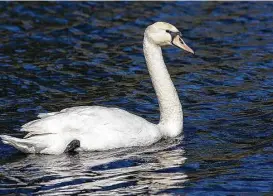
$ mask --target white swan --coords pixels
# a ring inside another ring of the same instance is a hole
[[[56,112],[37,115],[40,119],[32,121],[22,126],[21,130],[29,133],[22,139],[16,138],[11,136],[1,135],[3,143],[11,145],[23,152],[28,153],[59,154],[68,151],[76,150],[89,151],[105,150],[115,148],[137,146],[145,146],[156,142],[163,137],[176,137],[182,132],[183,124],[183,118],[182,107],[180,103],[178,95],[168,72],[162,56],[161,46],[169,45],[173,45],[192,53],[194,53],[192,49],[185,44],[181,37],[182,36],[178,29],[170,24],[162,22],[157,22],[145,28],[143,48],[149,72],[159,101],[160,111],[160,120],[159,124],[153,124],[142,118],[121,109],[96,106],[82,106],[69,108]]]

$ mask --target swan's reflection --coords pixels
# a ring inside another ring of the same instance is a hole
[[[23,189],[32,189],[38,194],[54,195],[78,193],[88,193],[93,192],[98,195],[104,194],[153,194],[170,188],[179,187],[183,187],[183,183],[187,180],[187,175],[182,172],[178,169],[185,161],[184,150],[177,146],[181,141],[177,140],[173,141],[162,141],[152,146],[143,148],[120,149],[106,152],[81,153],[73,155],[64,154],[59,156],[30,155],[18,161],[1,166],[2,177],[6,183],[0,189],[16,187],[20,186]],[[175,167],[175,172],[171,169]]]

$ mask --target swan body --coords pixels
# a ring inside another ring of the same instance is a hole
[[[41,117],[40,119],[30,122],[22,126],[22,131],[28,132],[24,139],[26,143],[34,144],[31,149],[22,147],[20,150],[24,152],[51,154],[58,154],[64,152],[68,144],[73,140],[80,140],[80,146],[79,150],[89,151],[94,150],[105,150],[117,147],[139,146],[150,145],[161,138],[161,133],[156,126],[142,118],[123,110],[116,108],[111,108],[96,106],[82,106],[65,109],[59,112],[50,113]],[[8,136],[1,137],[5,140],[7,138],[12,139]]]
[[[157,22],[147,27],[144,34],[143,49],[148,69],[159,101],[160,113],[160,120],[159,124],[153,124],[142,118],[121,109],[96,106],[83,106],[68,108],[61,111],[37,115],[40,119],[32,121],[22,126],[21,130],[28,133],[23,139],[13,137],[5,135],[1,135],[3,143],[11,145],[25,153],[60,154],[66,151],[67,147],[75,140],[78,145],[72,150],[83,151],[97,151],[123,147],[140,146],[145,146],[153,144],[163,137],[175,137],[182,132],[183,122],[183,118],[182,107],[178,95],[169,75],[162,56],[161,46],[170,45],[174,45],[192,53],[194,52],[185,44],[181,37],[181,33],[173,25],[162,22]]]

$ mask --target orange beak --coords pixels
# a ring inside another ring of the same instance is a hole
[[[183,40],[178,34],[173,40],[172,42],[173,44],[174,45],[180,48],[193,54],[194,54],[194,52]]]

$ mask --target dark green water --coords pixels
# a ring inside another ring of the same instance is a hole
[[[165,21],[173,24],[182,31],[186,42],[197,52],[194,56],[171,47],[164,49],[165,60],[182,102],[184,111],[184,132],[182,136],[171,140],[164,140],[150,147],[142,148],[121,149],[105,152],[81,153],[74,155],[48,156],[44,155],[24,155],[13,148],[0,143],[0,194],[53,195],[103,195],[154,194],[227,195],[255,195],[262,192],[273,195],[273,87],[273,37],[273,2],[117,2],[95,2],[73,3],[56,2],[48,3],[0,2],[0,133],[15,136],[24,136],[18,129],[25,123],[35,119],[38,113],[56,111],[72,106],[87,105],[101,105],[118,107],[134,113],[156,123],[159,117],[158,105],[145,64],[142,49],[143,32],[147,26],[157,21]]]

